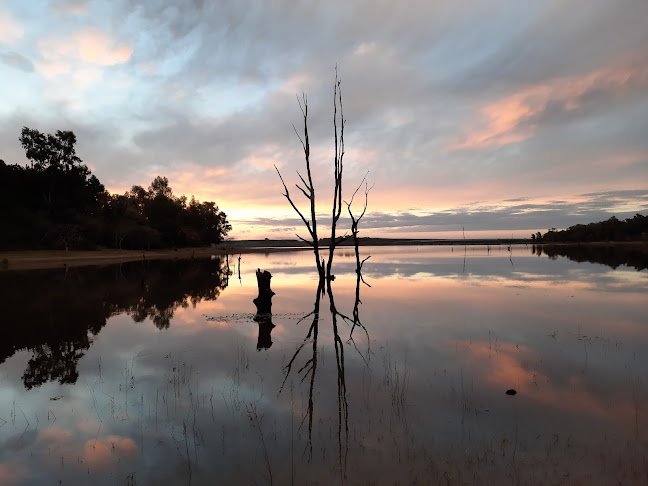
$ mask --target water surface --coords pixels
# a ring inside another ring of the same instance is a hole
[[[311,252],[230,255],[228,260],[137,262],[113,266],[62,270],[0,273],[2,340],[0,347],[0,484],[509,484],[645,484],[648,480],[647,402],[648,276],[644,265],[579,262],[525,247],[365,247],[364,281],[358,288],[352,249],[337,252],[331,290],[320,295]],[[272,272],[272,315],[258,315],[256,268]]]

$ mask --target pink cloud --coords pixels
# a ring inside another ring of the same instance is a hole
[[[537,118],[546,113],[551,105],[558,106],[562,112],[574,112],[584,105],[586,95],[599,92],[603,92],[613,96],[622,96],[635,87],[643,87],[648,85],[648,67],[635,67],[622,69],[605,68],[594,71],[582,76],[566,77],[550,80],[545,83],[534,85],[481,107],[478,125],[470,129],[468,134],[460,141],[450,146],[449,150],[469,148],[497,147],[521,141],[531,137],[538,128]]]
[[[83,64],[99,66],[110,66],[127,62],[133,52],[133,47],[126,43],[120,42],[115,38],[97,29],[86,29],[66,38],[46,38],[39,41],[38,45],[42,58],[40,62],[35,63],[38,71],[48,78],[80,69]]]
[[[132,46],[120,42],[108,35],[98,30],[87,30],[79,33],[74,36],[79,57],[82,61],[108,66],[118,64],[122,64],[128,61],[133,52]]]

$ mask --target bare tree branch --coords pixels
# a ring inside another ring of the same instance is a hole
[[[335,247],[337,246],[336,235],[336,226],[341,215],[343,159],[344,153],[344,130],[345,122],[343,112],[341,85],[336,66],[335,71],[335,78],[333,98],[334,112],[333,120],[334,130],[334,143],[335,147],[334,162],[334,192],[332,210],[331,235],[329,246],[329,256],[327,264],[327,277],[330,279],[334,278],[331,271]],[[340,130],[338,135],[338,104],[339,102],[340,113],[339,117],[340,125]]]
[[[283,195],[289,202],[293,208],[297,213],[300,217],[307,228],[313,239],[315,238],[313,231],[312,231],[309,223],[303,215],[293,202],[286,185],[280,172],[275,164],[275,168],[279,176],[284,187],[285,192]]]
[[[310,187],[309,186],[309,185],[304,179],[299,172],[298,170],[297,173],[297,174],[306,188]],[[310,196],[306,196],[309,198],[310,198]]]
[[[293,128],[301,144],[305,152],[306,148],[305,145],[301,137],[297,131],[297,130],[293,123]]]
[[[294,235],[299,239],[303,241],[311,246],[313,246],[313,242],[305,239],[299,235],[297,234]]]

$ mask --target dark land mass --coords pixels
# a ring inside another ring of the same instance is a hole
[[[25,166],[0,162],[0,250],[54,250],[93,250],[104,248],[143,250],[205,246],[221,242],[231,229],[225,213],[220,210],[214,201],[201,202],[192,197],[174,195],[167,178],[159,176],[154,179],[148,189],[136,184],[124,194],[111,194],[75,153],[76,136],[70,131],[58,131],[54,134],[46,134],[24,127],[20,139],[30,163]]]
[[[541,236],[539,232],[532,236],[532,239],[544,243],[572,243],[595,242],[610,242],[639,241],[648,242],[648,217],[637,213],[633,218],[629,218],[624,220],[620,220],[613,216],[607,220],[585,224],[579,224],[560,231],[553,229]]]

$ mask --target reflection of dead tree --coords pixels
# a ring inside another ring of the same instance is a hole
[[[317,368],[317,346],[320,300],[323,293],[323,282],[321,279],[317,291],[314,306],[314,310],[300,319],[297,323],[297,325],[311,316],[314,316],[307,334],[302,343],[296,350],[289,362],[285,367],[286,373],[278,394],[280,394],[291,372],[293,364],[301,351],[307,343],[311,342],[312,346],[312,357],[298,370],[298,374],[303,374],[301,381],[302,383],[309,377],[309,394],[307,410],[301,424],[308,419],[308,440],[307,447],[309,455],[309,459],[312,458],[312,434],[313,412],[314,407],[313,396],[314,385]]]
[[[312,458],[312,431],[314,411],[313,393],[318,361],[317,341],[319,328],[320,304],[324,289],[321,280],[315,298],[314,310],[300,319],[297,323],[298,324],[312,316],[312,321],[304,341],[298,347],[285,367],[286,373],[278,394],[281,393],[290,374],[297,358],[304,347],[310,343],[312,347],[312,355],[296,373],[302,375],[301,382],[309,379],[308,392],[308,403],[305,416],[302,420],[302,425],[307,421],[308,431],[308,441],[306,447],[309,459]],[[338,330],[338,316],[347,322],[351,321],[348,317],[338,312],[335,306],[333,295],[329,279],[326,290],[329,298],[334,334],[334,343],[337,371],[338,428],[338,457],[342,475],[346,475],[346,463],[348,452],[348,404],[346,396],[346,387],[343,343]]]
[[[298,324],[312,316],[311,325],[304,340],[295,351],[285,368],[285,376],[279,391],[280,395],[302,349],[308,344],[312,344],[312,355],[298,371],[302,384],[308,377],[309,381],[308,394],[308,404],[305,416],[302,420],[302,426],[307,420],[308,426],[308,440],[306,448],[309,454],[309,459],[312,458],[312,430],[314,411],[313,391],[318,360],[318,352],[317,345],[320,303],[324,290],[324,282],[326,282],[326,290],[329,300],[332,323],[337,373],[338,429],[338,457],[341,475],[346,478],[346,471],[348,451],[349,431],[348,423],[349,415],[345,371],[344,344],[340,336],[338,324],[340,319],[352,326],[348,342],[352,343],[367,365],[370,353],[369,344],[369,336],[366,328],[360,321],[359,313],[360,295],[360,281],[364,282],[361,272],[362,264],[368,259],[360,260],[358,251],[356,247],[357,263],[356,296],[352,319],[337,310],[335,303],[331,279],[320,280],[315,299],[314,310],[300,319]],[[363,329],[367,337],[367,351],[366,356],[358,349],[352,335],[356,326]],[[359,219],[354,219],[356,232]]]
[[[296,133],[303,147],[306,167],[306,179],[298,172],[302,185],[295,185],[310,203],[310,216],[308,220],[297,207],[292,198],[278,168],[274,166],[284,187],[284,196],[300,217],[309,232],[310,240],[297,235],[296,236],[313,247],[318,272],[321,280],[325,278],[332,279],[332,266],[334,251],[337,245],[348,236],[336,237],[336,227],[341,213],[342,195],[342,180],[344,145],[344,128],[345,122],[343,116],[340,82],[336,71],[333,100],[334,104],[334,116],[333,120],[335,149],[334,162],[334,190],[331,227],[331,238],[329,244],[328,262],[324,268],[324,260],[320,258],[319,243],[317,229],[315,189],[313,184],[310,163],[310,150],[307,117],[308,117],[308,108],[306,95],[302,94],[302,98],[297,100],[302,111],[304,126],[304,134],[303,139],[294,127]],[[340,128],[338,133],[338,102],[340,106],[340,112],[339,116]]]
[[[371,286],[364,281],[361,273],[357,270],[355,294],[355,298],[353,312],[353,319],[344,318],[348,322],[352,322],[351,330],[350,331],[348,341],[352,344],[367,366],[369,366],[371,352],[370,347],[370,340],[368,331],[361,321],[359,313],[359,306],[362,302],[360,298],[360,285],[361,281],[368,286]],[[357,326],[364,331],[367,342],[366,354],[359,350],[353,335],[353,332]],[[366,257],[364,261],[370,257]]]
[[[348,422],[348,404],[346,396],[345,364],[344,359],[344,347],[338,331],[338,316],[347,321],[350,319],[337,311],[334,301],[330,280],[328,280],[327,291],[329,298],[332,320],[334,336],[334,343],[337,371],[337,389],[338,411],[338,458],[342,475],[346,477],[346,464],[348,452],[348,439],[349,435]],[[344,436],[342,433],[342,428],[344,424]]]

